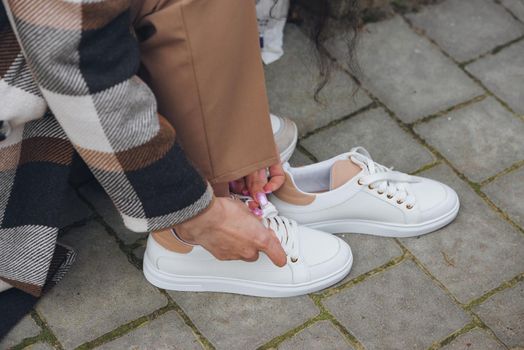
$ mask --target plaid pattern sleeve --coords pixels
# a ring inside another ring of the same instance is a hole
[[[120,212],[127,227],[134,231],[153,231],[172,226],[195,216],[208,207],[212,200],[212,189],[188,161],[179,145],[175,140],[175,131],[163,117],[157,115],[155,99],[148,87],[135,75],[139,66],[138,46],[130,27],[130,0],[81,0],[69,1],[47,0],[3,0],[12,25],[22,47],[30,71],[42,95],[67,137],[109,195]]]

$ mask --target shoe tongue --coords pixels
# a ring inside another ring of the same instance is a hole
[[[349,159],[345,159],[343,160],[339,160],[334,163],[331,169],[330,180],[330,191],[340,187],[346,183],[353,178],[362,171],[362,168]]]

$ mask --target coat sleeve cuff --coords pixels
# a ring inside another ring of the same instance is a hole
[[[214,200],[213,190],[210,184],[208,182],[207,187],[198,200],[187,206],[177,211],[165,215],[148,218],[137,218],[120,213],[123,219],[125,226],[132,231],[137,232],[149,232],[158,231],[170,228],[176,225],[184,222],[199,215],[208,209]]]

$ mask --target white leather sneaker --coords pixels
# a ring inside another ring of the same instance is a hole
[[[296,124],[292,121],[286,118],[279,117],[270,113],[271,122],[273,133],[277,147],[280,153],[281,162],[284,163],[288,161],[292,155],[296,147],[297,142],[298,138],[298,130]]]
[[[459,208],[459,200],[455,190],[437,181],[398,172],[374,162],[367,151],[361,147],[356,147],[349,152],[319,163],[294,169],[285,163],[286,181],[282,188],[275,192],[270,199],[281,214],[311,228],[332,233],[360,233],[391,237],[406,237],[422,235],[436,230],[450,223],[457,215]]]
[[[190,245],[180,240],[172,231],[149,234],[143,265],[144,275],[149,282],[160,288],[181,291],[200,291],[223,292],[265,297],[285,297],[301,295],[317,291],[328,287],[343,279],[350,271],[353,259],[349,245],[337,237],[302,226],[298,226],[296,222],[277,215],[275,208],[270,203],[264,210],[264,224],[275,232],[288,256],[287,264],[282,269],[273,264],[267,256],[261,252],[256,262],[232,261],[220,261],[202,247]]]

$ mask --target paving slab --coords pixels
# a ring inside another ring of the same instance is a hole
[[[483,331],[479,329],[475,329],[467,333],[461,335],[454,340],[449,344],[443,347],[442,350],[505,350],[506,348],[494,339],[492,338]]]
[[[90,182],[79,189],[80,193],[95,207],[97,211],[116,233],[119,238],[126,244],[130,244],[133,243],[139,239],[147,236],[147,233],[139,233],[133,232],[126,228],[121,217],[113,203],[100,185],[96,182]]]
[[[35,322],[30,315],[26,315],[3,339],[0,339],[0,349],[7,349],[21,343],[23,339],[32,337],[36,336],[40,333],[41,329]]]
[[[363,146],[370,152],[374,160],[387,166],[394,166],[398,171],[412,172],[435,160],[431,153],[406,132],[381,108],[377,108],[361,113],[346,120],[301,140],[302,145],[319,160],[327,159],[342,153],[349,152],[354,146]]]
[[[461,207],[458,215],[454,222],[440,230],[417,238],[406,238],[401,241],[450,292],[462,303],[467,303],[477,298],[524,271],[524,235],[516,230],[512,225],[505,221],[474,192],[467,184],[462,181],[445,165],[440,165],[424,172],[420,176],[431,178],[445,183],[457,191],[461,203]]]
[[[508,9],[518,18],[522,21],[524,22],[524,2],[521,0],[501,0],[501,3]]]
[[[37,343],[33,344],[28,346],[23,349],[26,350],[51,350],[56,349],[50,345],[51,344],[40,342]]]
[[[301,331],[291,338],[283,342],[278,348],[278,350],[294,350],[298,349],[305,350],[339,350],[346,349],[353,350],[354,348],[348,343],[340,332],[335,328],[331,322],[327,321],[321,321]]]
[[[160,316],[154,320],[143,325],[120,338],[116,339],[97,348],[101,350],[127,349],[138,350],[161,349],[180,350],[204,349],[194,334],[175,311],[170,311]]]
[[[498,173],[524,158],[524,122],[510,113],[493,98],[489,97],[481,101],[457,110],[453,111],[448,114],[417,125],[415,131],[446,158],[453,163],[455,167],[472,181],[480,182]]]
[[[125,256],[119,249],[113,237],[109,236],[99,224],[92,222],[83,227],[77,228],[61,238],[61,242],[74,248],[78,254],[77,258],[71,269],[60,283],[41,299],[37,307],[49,326],[65,349],[72,349],[83,343],[94,339],[126,323],[150,313],[167,304],[166,298],[155,288],[146,281],[142,273],[130,264]]]
[[[308,296],[289,298],[258,298],[238,295],[219,293],[198,293],[168,292],[181,307],[207,339],[218,349],[235,350],[242,350],[255,349],[266,343],[272,339],[303,323],[320,312]]]
[[[392,238],[388,238],[369,235],[350,233],[336,235],[338,236],[349,244],[352,250],[354,260],[350,274],[338,284],[342,284],[361,275],[387,263],[393,259],[402,255],[402,251],[397,243]]]
[[[500,208],[510,216],[512,220],[513,220],[522,227],[524,227],[524,167],[522,167],[496,179],[482,188],[482,191],[487,194],[490,199]]]
[[[410,123],[425,116],[431,115],[482,94],[483,90],[449,59],[426,39],[414,33],[400,17],[396,16],[390,20],[369,24],[364,27],[356,52],[361,71],[358,75],[363,84],[387,106],[395,112],[399,118],[405,122]],[[346,57],[346,47],[343,40],[336,38],[327,43],[328,48],[342,65]]]
[[[362,89],[356,91],[356,86],[350,77],[338,68],[333,71],[331,78],[320,94],[321,103],[315,102],[313,97],[319,80],[319,71],[311,41],[294,24],[286,25],[284,40],[284,46],[285,56],[265,68],[267,91],[270,104],[271,112],[291,119],[297,123],[299,135],[304,135],[311,131],[350,114],[372,102]]]
[[[488,52],[494,48],[524,35],[524,25],[512,17],[503,7],[491,0],[447,0],[441,3],[424,7],[420,12],[408,15],[409,20],[417,27],[421,29],[445,51],[459,62],[468,61]]]
[[[474,312],[494,331],[498,338],[510,348],[517,347],[524,347],[524,282],[522,281],[515,286],[496,294],[485,302],[474,309]]]
[[[467,66],[466,69],[476,77],[492,92],[502,100],[509,105],[510,108],[520,115],[524,115],[524,89],[521,87],[524,86],[524,41],[520,41],[502,50],[494,55],[489,55]]]
[[[296,149],[289,161],[290,165],[294,167],[298,167],[308,165],[313,163],[313,162],[308,156],[298,149]]]
[[[426,275],[411,261],[406,261],[378,275],[372,277],[327,299],[324,303],[333,314],[363,345],[368,350],[382,349],[387,350],[426,349],[434,342],[444,338],[469,322],[469,317]]]

